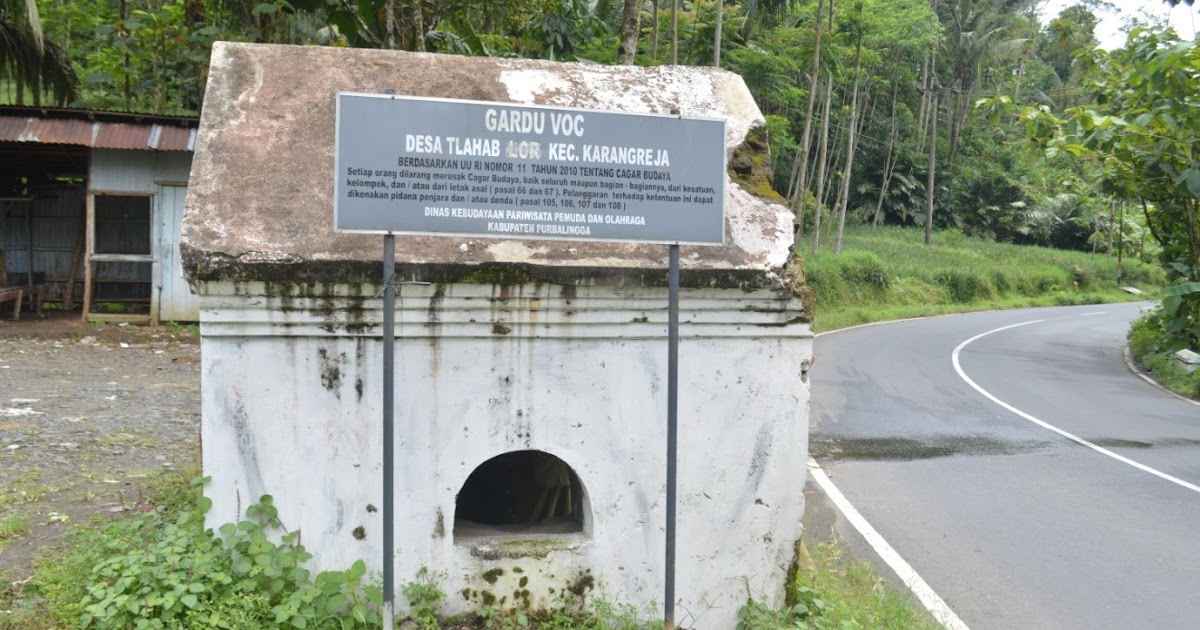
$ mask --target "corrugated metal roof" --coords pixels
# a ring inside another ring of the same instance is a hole
[[[193,151],[196,131],[194,127],[138,122],[102,122],[87,120],[63,118],[44,118],[35,116],[15,115],[0,112],[0,142],[19,142],[75,145],[111,149],[171,151]]]

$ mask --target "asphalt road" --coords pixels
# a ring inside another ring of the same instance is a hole
[[[1121,357],[1128,325],[1145,305],[1125,304],[977,313],[862,328],[819,337],[813,375],[812,453],[851,502],[973,630],[1020,628],[1200,628],[1200,407],[1170,396],[1130,373]],[[968,384],[952,364],[952,353],[966,340],[999,327],[1042,320],[985,335],[961,348],[959,360],[964,375],[1002,402],[1095,446],[1085,446],[1002,407]]]

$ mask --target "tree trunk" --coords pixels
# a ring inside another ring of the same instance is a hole
[[[822,128],[818,151],[817,192],[814,213],[813,243],[812,250],[814,254],[818,251],[823,198],[824,194],[827,164],[828,135],[830,123],[831,108],[833,89],[833,80],[832,73],[828,72],[826,96],[822,118]]]
[[[624,0],[621,39],[618,50],[619,62],[626,65],[631,65],[635,63],[639,37],[640,17],[640,0]]]
[[[423,11],[422,0],[413,0],[413,21],[414,51],[423,52],[426,50],[425,43],[425,29]]]
[[[1108,235],[1109,236],[1108,249],[1108,254],[1111,255],[1115,248],[1116,211],[1116,202],[1114,198],[1113,200],[1110,200],[1110,211]]]
[[[1122,201],[1120,208],[1120,216],[1118,217],[1117,230],[1117,276],[1118,282],[1121,282],[1123,274],[1122,265],[1123,267],[1123,229],[1124,205]]]
[[[757,16],[758,0],[748,0],[747,4],[746,17],[742,31],[742,40],[748,43],[751,39],[753,35],[753,30]]]
[[[652,34],[652,59],[657,62],[658,59],[659,35],[659,0],[652,0],[653,25]]]
[[[127,47],[123,55],[122,69],[124,77],[123,86],[123,92],[125,104],[127,110],[132,110],[131,99],[130,56]],[[127,0],[121,0],[120,5],[121,32],[119,36],[126,40],[127,46],[130,33],[127,23]]]
[[[821,48],[823,0],[818,0],[814,30],[815,45],[813,60],[810,72],[809,93],[804,129],[802,135],[802,147],[797,157],[799,161],[794,167],[792,177],[789,183],[789,199],[798,212],[798,224],[797,233],[801,234],[802,230],[805,196],[807,192],[807,167],[811,146],[811,135],[812,121],[819,84],[819,75]]]
[[[877,227],[881,224],[882,216],[882,207],[895,166],[894,148],[897,130],[897,85],[893,83],[893,95],[891,107],[890,124],[884,167],[881,180],[880,191],[872,224]]]
[[[396,49],[396,37],[395,39],[397,21],[396,16],[396,9],[395,5],[397,0],[387,0],[385,7],[385,33],[386,47],[389,49]]]
[[[925,149],[924,144],[928,136],[926,134],[931,117],[936,116],[936,111],[932,105],[937,99],[936,87],[937,83],[936,68],[936,55],[931,48],[929,59],[929,80],[926,89],[929,104],[926,108],[925,117],[920,126],[920,140],[919,149]]]
[[[671,22],[672,50],[672,65],[678,65],[678,16],[679,0],[672,0]]]
[[[930,53],[926,53],[922,61],[920,92],[921,97],[917,119],[917,137],[919,138],[918,145],[919,149],[923,142],[925,126],[926,114],[928,103],[928,93],[929,63]]]
[[[838,214],[838,224],[834,252],[841,253],[843,246],[844,229],[847,211],[849,191],[855,153],[858,124],[859,81],[856,77],[854,84],[848,131],[846,162],[843,172],[836,210]]]
[[[716,17],[714,43],[714,57],[713,66],[719,68],[721,64],[722,32],[723,20],[723,8],[724,0],[715,0],[716,8]]]
[[[936,162],[938,105],[939,95],[935,93],[932,97],[931,108],[930,134],[928,160],[927,197],[927,210],[924,233],[924,241],[926,245],[932,245],[932,235],[935,198]]]

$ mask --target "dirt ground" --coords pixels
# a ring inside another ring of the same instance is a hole
[[[147,482],[161,470],[193,470],[199,463],[199,345],[195,328],[176,326],[97,325],[80,322],[77,314],[65,314],[43,320],[14,322],[0,319],[0,574],[6,579],[19,579],[28,575],[38,550],[60,538],[70,523],[137,509]]]

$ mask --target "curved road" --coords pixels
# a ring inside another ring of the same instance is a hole
[[[972,629],[1011,628],[1200,628],[1200,407],[1174,397],[1135,377],[1121,358],[1128,325],[1146,305],[1124,304],[979,313],[861,328],[819,337],[813,376],[812,454],[853,504]],[[975,337],[958,352],[960,372],[951,360],[956,348]],[[966,379],[1013,409],[1005,408],[968,383]]]

